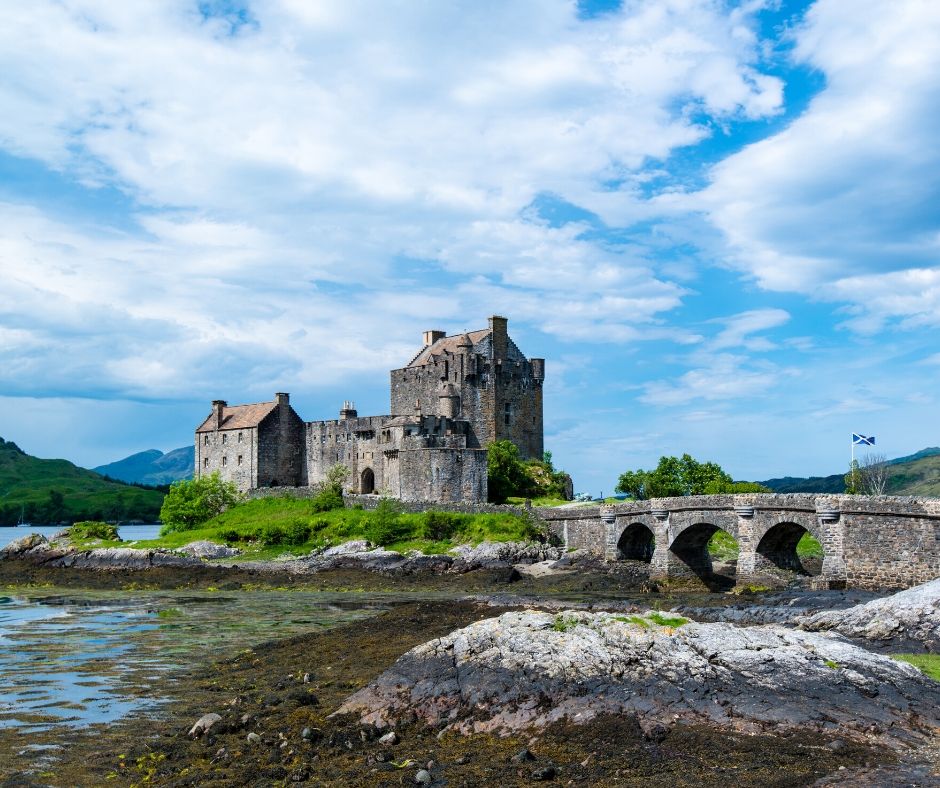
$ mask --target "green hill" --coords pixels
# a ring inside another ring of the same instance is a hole
[[[893,495],[940,496],[940,447],[929,447],[913,454],[888,461],[889,469],[886,493]],[[800,492],[823,493],[843,493],[845,489],[844,472],[823,477],[786,477],[759,482],[774,491],[779,493]]]
[[[0,525],[13,525],[21,520],[37,524],[69,522],[84,520],[109,520],[116,521],[139,520],[153,522],[157,520],[164,493],[160,490],[130,485],[106,478],[94,472],[81,468],[65,460],[49,460],[36,458],[25,453],[14,443],[0,439]]]

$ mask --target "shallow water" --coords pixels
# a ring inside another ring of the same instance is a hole
[[[365,618],[418,595],[273,591],[229,592],[99,592],[59,592],[45,590],[0,596],[0,727],[24,733],[52,728],[111,722],[130,713],[156,709],[164,700],[163,684],[172,680],[172,670],[189,664],[211,660],[264,641]]]

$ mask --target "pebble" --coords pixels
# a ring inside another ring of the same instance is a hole
[[[557,772],[556,768],[553,766],[546,766],[532,772],[531,777],[533,781],[546,781],[551,780],[556,776]]]
[[[257,733],[251,732],[247,736],[247,740],[252,743],[258,743],[261,741],[261,737]]]
[[[304,673],[303,678],[303,683],[305,684],[309,684],[311,680],[311,676],[310,673]]]
[[[422,785],[428,785],[432,782],[432,778],[430,773],[427,770],[423,769],[417,772],[414,779],[415,784]]]
[[[195,738],[200,736],[207,732],[211,727],[222,719],[221,716],[215,713],[208,713],[199,718],[190,730],[189,735]]]
[[[537,760],[532,752],[526,748],[520,751],[513,756],[512,760],[518,763]]]
[[[305,740],[309,740],[312,736],[312,731],[310,727],[305,727],[301,733],[301,738]]]
[[[399,742],[399,738],[396,732],[392,731],[379,738],[379,743],[383,745],[394,745]]]

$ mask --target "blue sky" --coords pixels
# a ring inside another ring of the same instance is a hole
[[[184,446],[213,398],[255,402],[287,389],[303,418],[328,418],[349,398],[364,412],[387,412],[387,370],[407,363],[425,329],[472,330],[500,312],[525,353],[546,358],[546,445],[583,491],[611,491],[620,472],[683,452],[720,463],[740,479],[839,472],[847,463],[851,431],[873,434],[890,457],[938,444],[940,290],[940,6],[928,0],[820,0],[814,2],[667,0],[420,3],[165,0],[119,4],[98,0],[38,0],[7,9],[0,44],[0,433],[32,453],[94,466],[142,449]]]

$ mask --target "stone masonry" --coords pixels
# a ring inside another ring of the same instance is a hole
[[[486,329],[450,336],[438,330],[425,331],[423,346],[406,367],[391,371],[391,414],[360,417],[351,402],[345,402],[337,420],[303,422],[290,405],[288,394],[278,394],[273,402],[234,406],[215,400],[212,413],[196,430],[196,474],[201,475],[217,471],[244,491],[270,487],[316,485],[333,465],[341,464],[350,470],[346,491],[355,494],[382,494],[408,501],[451,502],[482,502],[487,500],[487,444],[507,438],[519,448],[522,459],[543,457],[542,393],[544,359],[527,359],[508,335],[506,317],[492,316]]]
[[[740,549],[735,578],[740,585],[759,580],[778,570],[805,572],[795,547],[804,533],[811,533],[823,547],[822,572],[812,580],[815,587],[883,589],[904,588],[940,577],[940,499],[907,497],[794,494],[742,494],[655,499],[601,507],[577,507],[536,510],[549,529],[566,547],[587,549],[610,560],[637,560],[649,563],[651,577],[661,579],[706,578],[713,568],[706,544],[719,528],[734,537]]]

